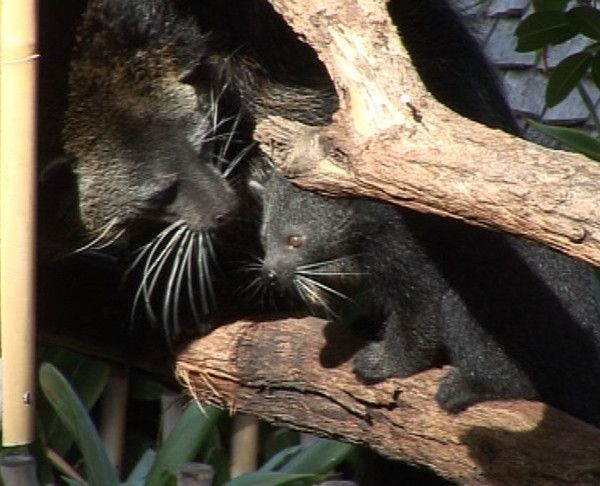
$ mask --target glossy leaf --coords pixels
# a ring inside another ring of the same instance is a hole
[[[279,471],[289,473],[301,473],[324,474],[331,471],[348,456],[355,446],[337,441],[326,439],[317,439],[293,457],[280,468]]]
[[[299,453],[303,448],[303,446],[297,445],[282,450],[277,453],[261,466],[258,471],[266,472],[276,470],[282,466],[286,463],[293,457]]]
[[[567,18],[573,27],[586,36],[596,40],[600,40],[600,11],[590,6],[579,6],[570,10],[567,14]]]
[[[214,426],[219,417],[224,414],[224,411],[215,407],[204,405],[202,411],[196,402],[192,402],[187,407],[179,420],[165,441],[161,446],[156,457],[155,462],[148,476],[146,486],[154,486],[163,485],[170,476],[176,476],[182,465],[193,460]]]
[[[583,51],[572,55],[562,60],[551,73],[546,90],[546,105],[550,107],[554,106],[563,101],[576,86],[589,69],[592,60],[592,56],[588,51]]]
[[[125,486],[143,486],[156,457],[156,453],[153,449],[148,449],[137,462],[126,481]]]
[[[568,3],[568,0],[533,0],[534,10],[538,12],[543,11],[554,10],[563,11],[566,7]]]
[[[562,143],[566,147],[572,150],[587,156],[593,160],[600,161],[600,141],[578,130],[572,128],[548,126],[528,119],[529,124],[542,133],[551,137]]]
[[[577,32],[568,20],[566,14],[560,11],[542,11],[533,13],[527,17],[520,23],[515,32],[518,39],[516,50],[520,52],[526,52],[536,50],[546,46],[560,43],[565,41],[576,35]]]
[[[82,454],[88,483],[109,486],[119,484],[115,471],[107,456],[105,449],[91,420],[85,408],[68,382],[54,366],[48,363],[42,363],[39,373],[40,385],[44,394],[67,429],[73,437]]]
[[[297,474],[277,472],[254,472],[241,475],[226,483],[226,486],[279,486],[292,485],[296,486],[307,485],[313,485],[315,482],[320,480],[320,476],[312,474]]]

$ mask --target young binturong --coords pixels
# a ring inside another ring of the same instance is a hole
[[[329,198],[301,190],[274,172],[269,179],[251,182],[263,205],[261,236],[264,254],[260,267],[262,285],[274,292],[294,296],[316,314],[339,315],[344,303],[366,293],[370,307],[365,327],[377,329],[377,337],[359,352],[355,358],[355,372],[364,382],[376,382],[392,376],[404,377],[448,361],[454,366],[441,382],[435,399],[447,412],[457,412],[483,400],[516,398],[539,399],[600,427],[600,288],[589,266],[543,246],[508,235],[374,201],[359,199]],[[425,84],[432,94],[465,116],[512,133],[519,131],[487,62],[447,2],[391,2],[390,13],[396,17],[399,32]],[[445,46],[442,53],[436,51],[433,46]]]
[[[322,308],[332,316],[350,295],[359,279],[374,309],[368,320],[381,316],[379,331],[379,339],[368,344],[354,358],[357,376],[367,382],[376,382],[392,376],[404,377],[439,364],[445,355],[454,367],[441,382],[436,397],[441,408],[455,413],[477,402],[498,398],[538,398],[585,420],[600,426],[600,287],[588,265],[531,242],[447,219],[368,200],[327,198],[295,187],[275,173],[262,187],[264,212],[261,234],[265,254],[261,270],[264,285],[275,291],[298,295],[311,309]]]

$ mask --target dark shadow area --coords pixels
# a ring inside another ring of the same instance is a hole
[[[520,130],[505,99],[495,72],[476,41],[471,35],[456,12],[445,0],[421,0],[415,1],[393,0],[388,2],[388,11],[419,75],[427,88],[437,100],[459,114],[477,122],[518,135]]]
[[[462,442],[468,447],[470,456],[478,463],[486,480],[498,484],[571,484],[583,486],[600,485],[600,452],[598,429],[572,418],[561,412],[547,408],[541,421],[532,431],[517,433],[506,430],[483,427],[474,427],[461,437]],[[527,463],[522,463],[522,458],[527,458]]]
[[[320,353],[320,363],[325,368],[335,368],[348,361],[353,359],[354,355],[367,344],[368,340],[374,338],[374,334],[368,331],[369,326],[364,326],[359,330],[354,328],[358,327],[344,322],[336,321],[330,321],[323,329],[323,334],[326,342]]]

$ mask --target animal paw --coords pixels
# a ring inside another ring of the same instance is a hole
[[[355,373],[360,380],[366,383],[376,383],[389,377],[394,374],[389,365],[389,359],[387,358],[385,348],[381,342],[371,342],[358,352],[354,360],[354,369]]]
[[[482,399],[470,386],[463,377],[458,369],[454,368],[441,380],[435,398],[439,406],[446,411],[450,413],[457,413],[482,400]]]

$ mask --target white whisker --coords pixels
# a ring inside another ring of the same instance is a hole
[[[102,241],[111,230],[118,222],[118,218],[115,217],[108,222],[105,227],[99,235],[91,241],[83,246],[77,249],[72,252],[73,254],[77,254],[92,248],[99,249],[108,246],[122,236],[125,231],[125,229],[118,232],[116,236],[110,239],[108,243],[105,243],[99,246],[95,246]]]

